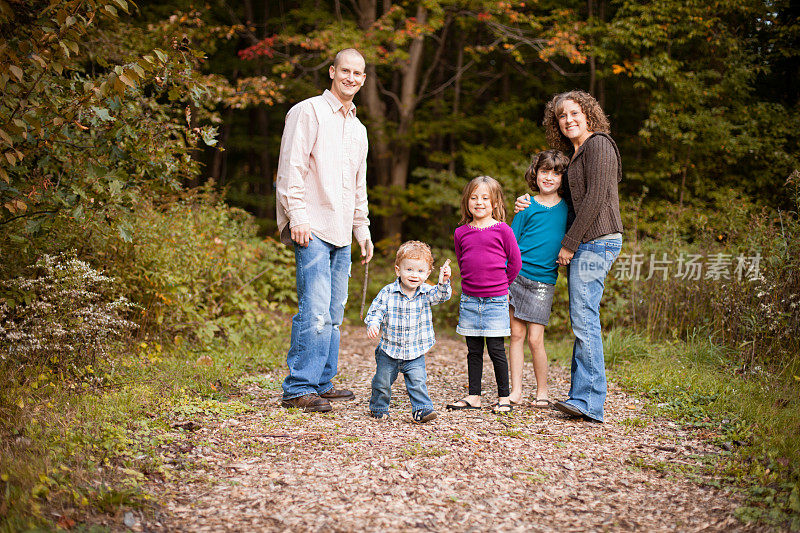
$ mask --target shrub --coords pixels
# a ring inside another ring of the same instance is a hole
[[[105,355],[109,345],[136,327],[134,323],[122,317],[133,307],[126,297],[113,297],[113,280],[71,254],[62,254],[58,256],[45,255],[31,268],[28,276],[0,282],[0,360],[9,372],[23,377],[26,369],[37,370],[48,367],[60,374],[83,374],[86,367],[98,364],[98,356]]]
[[[271,239],[258,239],[252,216],[241,210],[227,206],[213,190],[213,184],[199,189],[189,191],[161,205],[145,200],[138,203],[130,220],[131,243],[113,234],[109,240],[96,245],[105,252],[104,257],[119,278],[120,289],[142,308],[136,318],[145,333],[181,334],[207,342],[219,334],[237,343],[244,329],[257,323],[263,313],[284,308],[294,297],[294,259],[290,249]]]
[[[107,368],[107,351],[117,340],[127,335],[137,325],[124,318],[133,306],[125,297],[115,295],[113,280],[71,254],[62,254],[57,256],[44,255],[22,276],[0,282],[0,419],[4,423],[12,423],[25,407],[44,393],[47,385],[57,381],[73,381],[80,379],[84,385],[101,382],[101,369]]]

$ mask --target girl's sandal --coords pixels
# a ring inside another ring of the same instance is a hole
[[[496,403],[492,408],[492,412],[495,414],[511,414],[513,411],[513,406],[510,404],[506,404]]]
[[[447,410],[479,410],[480,408],[479,406],[475,406],[471,404],[465,399],[460,399],[451,404],[447,404],[446,407]]]
[[[544,409],[552,407],[552,402],[548,399],[536,399],[532,405],[536,408]]]

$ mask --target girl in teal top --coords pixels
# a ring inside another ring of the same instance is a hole
[[[522,258],[522,270],[509,289],[509,310],[511,322],[511,339],[509,352],[511,380],[511,392],[509,398],[512,404],[521,403],[524,348],[526,336],[532,354],[537,387],[534,407],[547,407],[551,406],[547,381],[548,365],[543,338],[544,328],[548,324],[558,272],[557,259],[566,230],[568,208],[560,193],[563,174],[569,162],[568,157],[556,150],[548,150],[535,155],[525,177],[531,190],[540,193],[532,198],[530,206],[516,214],[511,225],[519,246]]]

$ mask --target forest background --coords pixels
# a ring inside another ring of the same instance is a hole
[[[0,414],[4,451],[0,469],[6,495],[0,516],[37,516],[38,506],[67,498],[96,501],[100,492],[78,480],[54,481],[52,459],[30,462],[36,447],[19,443],[61,438],[40,422],[66,395],[119,389],[135,370],[214,349],[249,351],[278,335],[294,305],[293,254],[275,240],[275,173],[284,117],[290,106],[327,88],[330,59],[337,50],[354,45],[367,57],[367,82],[355,100],[370,137],[368,181],[373,236],[379,252],[370,293],[391,277],[392,252],[403,239],[429,241],[440,260],[451,256],[461,188],[471,177],[487,173],[503,183],[508,205],[527,189],[522,177],[531,154],[547,147],[541,122],[544,105],[554,93],[577,88],[594,93],[608,115],[623,158],[624,179],[620,186],[626,250],[607,290],[604,319],[611,329],[655,342],[691,342],[699,336],[722,352],[714,364],[732,376],[765,384],[771,403],[763,410],[797,409],[800,366],[800,254],[798,248],[800,81],[800,7],[789,1],[614,1],[358,0],[161,2],[114,0],[0,0],[0,148]],[[753,463],[779,512],[800,513],[799,444],[777,435],[751,455],[767,454]],[[242,372],[280,363],[279,344],[236,364]],[[569,331],[564,304],[554,310],[553,335]],[[452,324],[457,304],[436,316],[442,328]],[[652,356],[638,349],[624,355],[625,361]],[[799,420],[789,418],[784,429],[800,433]],[[559,299],[566,302],[566,287],[559,282]]]

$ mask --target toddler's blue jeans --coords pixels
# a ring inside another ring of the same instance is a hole
[[[433,406],[427,390],[427,376],[424,355],[411,360],[396,359],[389,356],[379,348],[376,348],[375,354],[376,364],[376,371],[372,383],[372,391],[369,408],[373,414],[381,414],[388,413],[391,396],[391,388],[399,373],[403,372],[406,388],[412,405],[412,413],[422,410],[432,410]]]

